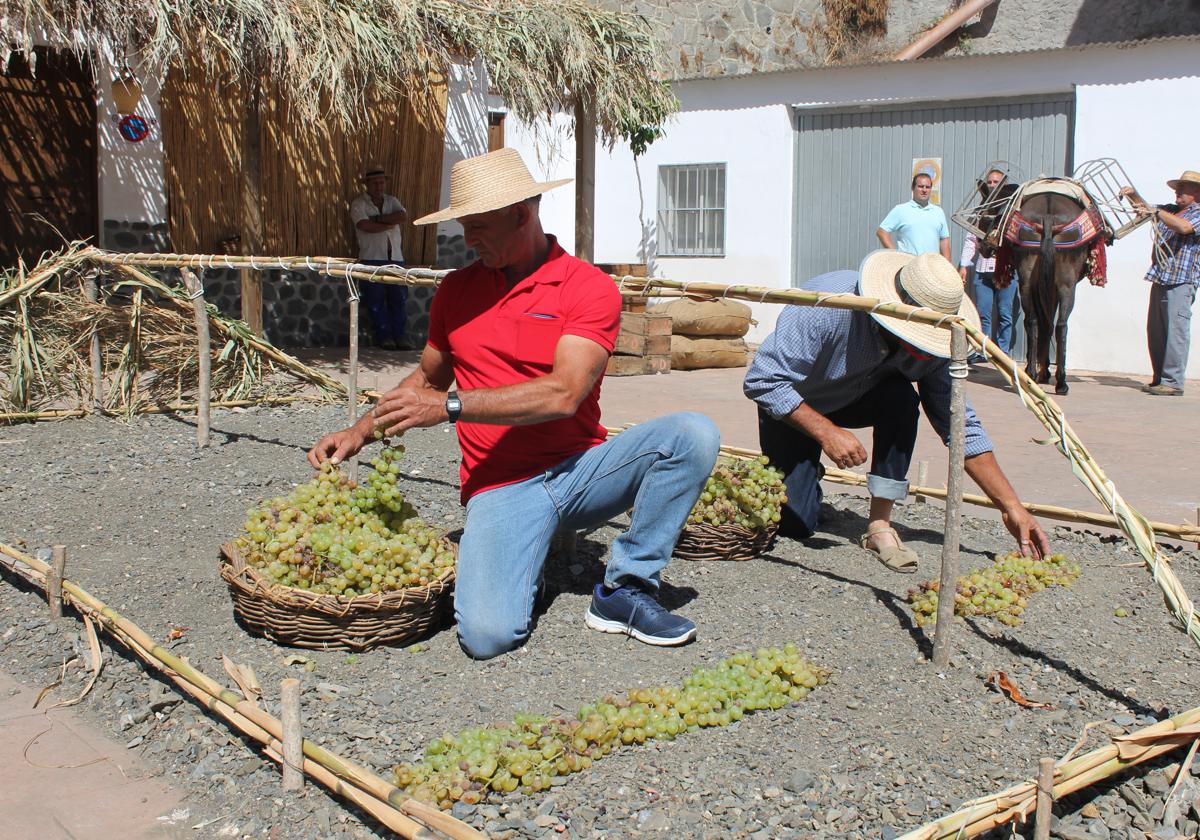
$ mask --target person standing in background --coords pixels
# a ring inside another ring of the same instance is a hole
[[[890,211],[877,229],[876,234],[883,248],[915,255],[926,253],[940,253],[946,260],[950,260],[950,235],[944,211],[930,201],[932,190],[932,177],[923,171],[913,177],[911,182],[912,200],[897,205]]]
[[[974,264],[974,298],[980,318],[982,332],[994,341],[1005,354],[1011,354],[1013,323],[1013,309],[1017,286],[1011,275],[1001,278],[995,276],[996,260],[994,251],[985,256],[975,233],[968,233],[964,241],[959,263],[959,270],[965,287],[967,280],[967,271]],[[986,194],[992,197],[1007,178],[1002,171],[993,169],[987,173],[985,182]],[[997,320],[994,332],[992,328],[992,314],[993,306],[997,307]],[[981,362],[985,359],[981,354],[973,353],[971,358],[972,362]]]
[[[406,209],[397,197],[387,192],[390,178],[381,167],[371,167],[360,177],[365,189],[351,202],[350,213],[358,245],[358,262],[369,265],[404,265],[400,227],[406,218]],[[406,285],[370,282],[363,282],[361,289],[373,330],[375,345],[386,350],[412,350],[406,339],[408,290]]]

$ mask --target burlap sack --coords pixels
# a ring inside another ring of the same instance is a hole
[[[673,335],[671,341],[671,370],[689,370],[713,368],[744,367],[748,364],[748,349],[743,339],[716,339],[706,338],[696,339],[680,335]]]
[[[686,298],[680,299],[654,307],[653,311],[672,315],[672,334],[696,337],[741,337],[746,335],[751,325],[751,308],[745,304],[730,300],[708,301],[697,301]]]

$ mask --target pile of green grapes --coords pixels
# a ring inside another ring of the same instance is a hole
[[[780,510],[786,499],[781,472],[770,465],[765,455],[752,459],[722,459],[718,461],[688,519],[688,524],[702,524],[715,525],[736,524],[751,530],[758,530],[766,525],[780,522]]]
[[[413,797],[448,809],[457,801],[476,804],[490,791],[531,793],[548,789],[556,778],[578,772],[621,745],[641,744],[649,740],[669,740],[686,731],[702,727],[725,726],[754,711],[779,708],[805,698],[814,688],[827,682],[831,673],[803,659],[794,644],[735,655],[713,667],[695,670],[680,687],[635,688],[621,698],[611,698],[581,708],[574,720],[519,714],[512,724],[469,729],[434,740],[426,748],[423,761],[399,765],[394,769],[395,783]]]
[[[420,520],[395,485],[403,447],[388,448],[369,464],[373,468],[363,484],[356,485],[327,462],[310,482],[295,488],[289,495],[272,499],[248,511],[244,535],[237,539],[238,549],[257,570],[273,582],[321,594],[349,596],[380,593],[428,584],[456,563],[452,545],[441,532]]]
[[[958,579],[955,600],[955,615],[962,617],[973,616],[992,617],[1009,627],[1019,624],[1030,595],[1051,586],[1069,586],[1079,577],[1080,567],[1058,553],[1040,561],[1012,551],[1007,555],[997,555],[992,565],[978,569]],[[940,581],[929,581],[909,591],[909,599],[919,627],[934,623],[938,606]]]

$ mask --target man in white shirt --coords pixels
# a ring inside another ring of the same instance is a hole
[[[363,174],[361,180],[366,190],[351,201],[350,210],[358,245],[358,262],[370,265],[404,265],[401,243],[400,225],[406,218],[406,211],[399,199],[387,192],[389,177],[381,167],[371,167]],[[382,349],[411,350],[406,338],[408,288],[404,285],[363,282],[362,295],[373,327],[375,344]]]

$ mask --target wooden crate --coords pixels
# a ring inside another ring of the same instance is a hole
[[[671,319],[669,315],[635,311],[622,311],[621,316],[621,328],[615,344],[614,354],[609,360],[605,374],[612,376],[639,375],[670,372]]]
[[[671,335],[654,335],[648,336],[631,333],[621,332],[616,341],[614,353],[620,355],[646,356],[651,355],[670,355],[671,347]]]
[[[670,336],[672,332],[672,322],[670,314],[643,312],[622,312],[620,320],[620,333],[644,336]]]
[[[618,276],[629,276],[643,278],[647,276],[647,268],[644,263],[638,264],[619,263],[605,264],[597,263],[596,267],[608,274]]]

